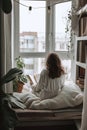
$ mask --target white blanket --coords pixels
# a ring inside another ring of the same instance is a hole
[[[64,87],[60,93],[55,97],[51,99],[40,100],[40,98],[30,92],[24,93],[13,93],[13,96],[16,98],[20,99],[24,105],[25,105],[27,109],[52,109],[50,110],[54,109],[58,109],[62,108],[73,107],[79,105],[83,102],[83,95],[80,89],[76,84],[71,81],[67,81],[69,82],[66,82]]]

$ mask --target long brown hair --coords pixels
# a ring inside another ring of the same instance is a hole
[[[50,53],[47,58],[46,63],[46,65],[48,72],[49,77],[53,79],[59,77],[63,74],[65,73],[64,69],[61,64],[61,61],[59,57],[56,53]]]

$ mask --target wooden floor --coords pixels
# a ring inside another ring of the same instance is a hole
[[[76,125],[64,125],[62,126],[38,126],[40,127],[36,126],[34,126],[30,127],[32,126],[28,127],[18,127],[13,130],[42,130],[40,129],[48,130],[77,130],[75,126]]]

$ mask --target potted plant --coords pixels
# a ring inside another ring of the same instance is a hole
[[[66,18],[65,16],[66,22],[66,28],[65,29],[66,37],[69,36],[69,40],[67,46],[68,52],[71,50],[72,44],[71,45],[72,37],[71,38],[72,32],[71,23],[72,15],[72,11],[68,11],[68,14]]]
[[[22,74],[18,75],[13,82],[13,91],[21,92],[23,88],[23,86],[26,82],[27,84],[27,77],[26,74],[25,76],[23,72]],[[16,63],[16,66],[17,68],[22,70],[22,72],[25,66],[23,59],[19,56],[19,57],[15,59]]]
[[[13,110],[10,103],[9,97],[10,95],[4,92],[3,89],[4,84],[5,84],[15,79],[16,77],[17,76],[23,73],[22,70],[21,70],[17,68],[13,68],[11,69],[6,73],[8,74],[5,74],[2,78],[1,76],[0,83],[0,130],[9,130],[9,128],[13,128],[17,125],[18,121],[17,115],[16,114]]]

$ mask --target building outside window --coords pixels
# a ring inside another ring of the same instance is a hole
[[[38,45],[38,43],[37,38],[38,40],[37,36],[37,32],[23,32],[19,34],[20,41],[18,42],[20,42],[19,51],[22,52],[32,52],[37,51]]]

